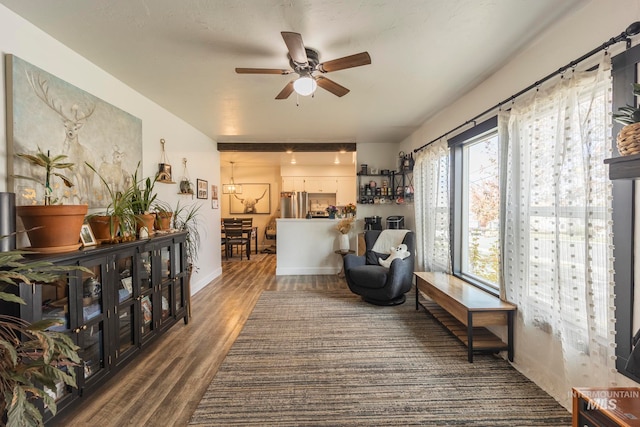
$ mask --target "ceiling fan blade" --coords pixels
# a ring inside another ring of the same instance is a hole
[[[293,85],[294,81],[292,81],[288,83],[276,97],[275,99],[279,100],[280,99],[287,99],[291,94],[294,90],[294,86]]]
[[[329,79],[322,76],[317,76],[319,77],[315,77],[317,84],[322,88],[330,92],[339,97],[346,95],[350,90]]]
[[[371,60],[370,55],[366,52],[362,52],[357,54],[356,54],[333,60],[325,62],[320,64],[316,67],[318,71],[325,73],[331,72],[339,70],[361,66],[371,64]]]
[[[280,32],[288,49],[290,57],[295,63],[300,64],[307,64],[308,60],[302,38],[299,33],[289,32]]]
[[[239,74],[272,74],[283,75],[290,74],[294,71],[286,69],[274,69],[252,68],[236,68],[235,71]]]

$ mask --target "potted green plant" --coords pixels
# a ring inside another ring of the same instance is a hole
[[[122,191],[117,191],[111,187],[102,175],[97,171],[93,165],[85,162],[88,167],[98,176],[105,187],[109,195],[110,201],[106,209],[103,213],[88,215],[87,220],[96,238],[100,242],[116,243],[118,242],[134,240],[136,235],[136,226],[137,220],[132,205],[132,196],[134,191],[135,183]]]
[[[44,180],[35,176],[13,175],[13,178],[29,180],[40,184],[44,189],[44,196],[42,204],[18,206],[15,213],[21,218],[29,238],[32,251],[55,253],[78,249],[80,246],[79,239],[81,227],[88,209],[88,205],[69,205],[59,204],[59,200],[53,197],[53,178],[59,178],[68,189],[73,186],[71,180],[56,170],[71,170],[74,165],[64,160],[68,157],[64,155],[51,156],[48,150],[46,154],[38,147],[37,154],[18,153],[17,157],[28,162],[34,166],[44,168]]]
[[[179,200],[173,213],[173,228],[179,231],[187,231],[185,248],[190,274],[193,269],[197,269],[196,263],[198,258],[198,254],[201,238],[199,231],[200,225],[200,212],[201,204],[195,204],[181,206]]]
[[[35,401],[42,401],[55,416],[57,410],[55,400],[46,392],[45,387],[55,391],[57,381],[62,382],[72,387],[76,387],[74,366],[81,362],[77,352],[79,349],[65,333],[48,330],[51,326],[62,323],[58,320],[52,319],[30,323],[16,317],[2,314],[0,320],[0,414],[5,414],[7,426],[42,426],[42,414],[35,405]],[[74,270],[90,271],[82,267],[72,266],[57,266],[47,262],[25,260],[24,255],[28,252],[22,251],[0,252],[0,300],[4,305],[25,304],[26,302],[9,289],[22,283],[31,284],[51,283],[67,272]]]
[[[612,115],[614,120],[624,126],[617,135],[617,146],[618,150],[621,155],[628,155],[640,153],[640,108],[628,104],[624,107],[620,107],[617,112]],[[640,96],[640,84],[634,82],[633,87],[633,93],[635,97]]]
[[[146,227],[148,233],[151,234],[154,228],[155,216],[153,212],[154,205],[157,195],[154,191],[154,186],[157,178],[152,179],[148,177],[145,179],[138,181],[137,173],[139,172],[137,167],[135,172],[132,176],[132,182],[131,203],[133,212],[136,216],[138,225],[137,229],[138,233],[142,227]]]
[[[156,230],[167,231],[171,229],[172,224],[173,210],[169,204],[161,201],[157,201],[154,205],[155,219],[155,224]]]

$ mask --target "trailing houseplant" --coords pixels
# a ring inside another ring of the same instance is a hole
[[[173,213],[173,228],[177,230],[187,232],[185,249],[190,272],[197,269],[196,263],[198,258],[198,254],[201,238],[199,230],[200,226],[200,212],[201,204],[195,204],[181,206],[179,200]]]
[[[640,153],[640,108],[628,104],[618,109],[618,112],[612,115],[613,119],[624,126],[617,136],[617,146],[618,150],[621,155],[628,155]],[[635,97],[640,96],[640,84],[634,82],[633,87],[633,93]]]
[[[81,362],[77,352],[79,348],[65,333],[46,330],[57,324],[62,324],[59,320],[51,319],[30,323],[16,317],[0,313],[0,411],[8,426],[43,426],[42,415],[35,403],[40,400],[55,416],[57,410],[55,401],[44,388],[55,390],[57,382],[62,382],[72,387],[76,387],[75,372],[74,366]],[[0,302],[6,306],[12,304],[24,304],[26,302],[9,289],[22,283],[39,285],[56,281],[64,274],[74,270],[90,271],[82,267],[72,266],[57,266],[48,262],[25,260],[26,251],[14,251],[0,252]]]
[[[69,178],[56,170],[71,170],[75,164],[64,161],[68,157],[64,155],[51,156],[50,151],[44,152],[38,147],[37,154],[19,153],[15,156],[28,162],[32,165],[44,169],[44,179],[35,176],[17,175],[12,175],[13,178],[29,180],[40,184],[44,190],[43,203],[38,205],[35,199],[33,205],[18,206],[15,211],[21,219],[26,230],[33,250],[52,252],[61,252],[76,249],[80,246],[79,241],[80,230],[85,216],[88,210],[88,205],[67,205],[59,204],[59,199],[53,197],[53,182],[54,178],[60,179],[66,187],[70,188],[74,186]]]

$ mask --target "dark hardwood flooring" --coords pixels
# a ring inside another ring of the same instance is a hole
[[[187,326],[181,321],[157,340],[140,355],[90,397],[86,399],[81,407],[60,415],[52,425],[69,426],[186,426],[205,391],[244,325],[262,291],[267,290],[280,291],[310,289],[326,290],[347,288],[345,280],[334,275],[302,276],[275,276],[276,254],[262,254],[249,261],[222,261],[222,274],[192,298],[192,318]]]

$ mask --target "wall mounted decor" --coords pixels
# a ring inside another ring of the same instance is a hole
[[[196,179],[197,194],[197,198],[200,199],[207,199],[208,197],[208,182],[205,180],[200,179]]]
[[[172,169],[167,157],[165,147],[165,143],[166,143],[164,139],[160,139],[161,147],[161,161],[159,164],[158,172],[156,178],[157,182],[170,184],[175,183],[172,179]]]
[[[218,186],[216,185],[211,185],[211,195],[212,209],[217,209],[219,208],[218,191]]]
[[[84,162],[90,163],[117,191],[127,187],[127,180],[134,172],[142,156],[142,120],[13,55],[5,55],[7,98],[7,148],[8,158],[12,158],[15,153],[36,153],[39,146],[44,152],[67,155],[66,161],[74,163],[75,167],[69,177],[74,184],[71,189],[60,185],[53,189],[53,195],[66,204],[88,204],[90,208],[106,207],[108,198],[104,187],[97,176]],[[16,205],[29,205],[43,199],[42,189],[28,181],[10,178],[12,174],[32,176],[37,172],[29,163],[17,160],[8,162],[9,187],[16,192]]]
[[[266,183],[267,184],[241,184],[244,192],[241,194],[229,194],[230,207],[229,214],[270,214],[270,184]]]
[[[189,175],[187,169],[187,159],[183,157],[183,174],[180,179],[179,188],[179,194],[188,195],[192,195],[193,197],[194,192],[193,185],[190,180]]]

